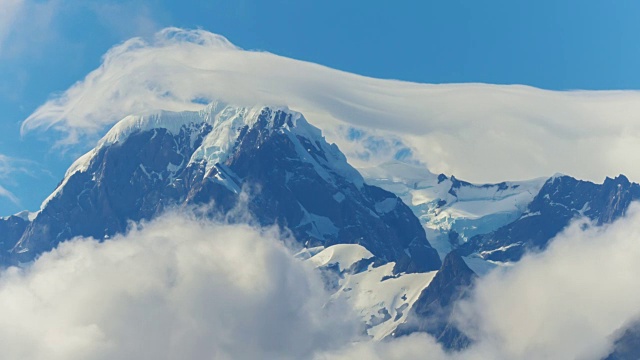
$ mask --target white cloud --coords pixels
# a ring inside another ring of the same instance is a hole
[[[3,358],[31,360],[116,359],[301,359],[328,347],[339,347],[357,336],[357,323],[340,304],[325,305],[329,298],[317,273],[302,262],[293,258],[278,239],[279,235],[274,230],[259,230],[243,225],[227,225],[199,222],[182,216],[167,215],[149,224],[139,226],[128,234],[102,243],[89,239],[77,239],[63,244],[23,270],[11,268],[2,272],[0,278],[0,344]]]
[[[1,185],[0,186],[0,197],[4,197],[8,199],[13,203],[17,205],[21,204],[20,203],[19,199],[10,191]]]
[[[11,157],[0,153],[0,180],[6,180],[17,173],[23,173],[33,175],[38,165],[32,161]]]
[[[417,157],[428,164],[432,171],[449,173],[471,181],[494,181],[537,177],[563,172],[582,178],[600,181],[607,175],[626,174],[635,180],[640,180],[640,168],[634,165],[640,160],[640,93],[635,91],[549,91],[523,86],[505,86],[482,84],[431,85],[369,78],[263,52],[239,50],[222,37],[200,30],[165,29],[148,41],[136,37],[113,48],[106,54],[102,65],[62,94],[41,106],[23,124],[23,132],[39,128],[54,128],[68,133],[67,143],[77,141],[84,135],[95,136],[125,115],[157,109],[182,110],[200,108],[199,100],[217,98],[240,104],[262,103],[288,106],[304,113],[310,121],[324,130],[329,139],[349,151],[352,147],[339,130],[351,126],[366,129],[371,132],[397,136],[413,149]],[[358,159],[350,153],[352,161],[359,166]]]
[[[432,337],[423,333],[418,333],[388,341],[374,342],[376,341],[359,342],[355,342],[338,349],[330,349],[315,356],[315,360],[347,360],[356,359],[379,360],[397,360],[418,359],[441,360],[456,358],[458,356],[445,353]]]
[[[577,222],[556,238],[545,253],[527,256],[514,267],[482,277],[470,299],[461,306],[460,325],[477,340],[476,345],[460,353],[445,353],[426,333],[380,342],[360,338],[357,316],[341,303],[330,303],[319,276],[308,265],[293,258],[274,230],[199,221],[173,214],[134,228],[130,233],[102,243],[88,239],[77,239],[63,244],[23,270],[13,268],[0,272],[0,343],[5,357],[30,360],[49,359],[252,359],[256,358],[299,359],[406,359],[427,356],[432,359],[598,359],[610,350],[613,333],[638,315],[640,298],[636,275],[640,270],[640,209],[635,204],[628,217],[603,228],[585,227],[585,222]]]
[[[640,314],[640,290],[637,285],[637,275],[640,271],[640,207],[633,203],[628,217],[602,228],[592,227],[582,230],[588,223],[576,221],[553,241],[549,249],[542,253],[525,257],[512,269],[492,273],[478,284],[474,298],[465,307],[467,324],[471,325],[485,350],[498,351],[506,358],[531,359],[551,358],[560,359],[596,359],[606,354],[611,345],[611,336],[615,331]]]
[[[0,154],[0,179],[4,184],[0,186],[0,197],[4,197],[8,199],[13,203],[20,206],[20,200],[10,191],[5,186],[10,183],[14,185],[18,182],[14,179],[17,174],[24,174],[32,176],[36,173],[41,171],[41,167],[37,164],[27,160],[19,159],[2,154]]]

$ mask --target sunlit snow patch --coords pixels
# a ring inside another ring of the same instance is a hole
[[[505,182],[497,184],[473,184],[459,180],[452,176],[436,175],[430,172],[423,166],[394,161],[369,168],[359,169],[367,183],[381,187],[398,195],[416,214],[427,229],[440,232],[456,231],[464,241],[477,234],[487,233],[520,217],[546,181],[545,177],[526,181]]]
[[[338,266],[341,276],[333,298],[346,300],[354,309],[366,325],[368,334],[375,339],[382,339],[392,333],[398,325],[404,322],[410,309],[421,293],[429,284],[437,272],[393,275],[394,262],[390,262],[381,266],[374,267],[371,263],[365,271],[354,273],[345,271],[360,261],[373,258],[373,254],[359,244],[340,244],[331,246],[318,252],[308,260],[318,267]]]

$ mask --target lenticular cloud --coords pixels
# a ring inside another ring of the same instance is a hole
[[[179,111],[201,109],[206,101],[220,100],[241,105],[285,105],[304,114],[309,121],[322,129],[329,140],[338,144],[356,166],[368,166],[388,159],[394,152],[362,159],[357,153],[363,149],[354,145],[353,130],[366,132],[384,139],[397,138],[434,172],[452,174],[464,179],[477,182],[532,178],[560,172],[595,181],[623,172],[632,179],[640,180],[640,170],[636,165],[640,159],[640,123],[636,121],[640,110],[640,93],[636,91],[548,91],[530,87],[481,84],[453,84],[433,85],[369,78],[263,52],[239,49],[223,37],[206,31],[167,28],[149,39],[134,38],[114,47],[105,54],[101,66],[58,96],[52,98],[31,114],[22,125],[22,133],[37,129],[55,129],[65,134],[60,144],[75,144],[90,138],[90,144],[110,126],[125,116],[161,110]]]
[[[270,230],[259,230],[243,225],[226,225],[197,221],[176,215],[168,215],[101,244],[93,239],[77,239],[64,243],[23,270],[12,268],[3,271],[0,277],[0,344],[3,359],[155,359],[251,359],[264,358],[301,359],[328,347],[338,347],[357,336],[356,322],[340,304],[325,305],[329,299],[318,276],[303,263],[293,258],[278,239],[280,235]]]

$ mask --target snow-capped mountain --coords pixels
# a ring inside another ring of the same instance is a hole
[[[301,251],[296,255],[322,270],[334,298],[345,300],[358,312],[368,334],[376,340],[421,331],[430,333],[448,349],[461,349],[471,342],[453,323],[456,301],[466,297],[477,276],[483,274],[490,264],[518,260],[526,251],[541,249],[576,216],[586,216],[598,224],[609,223],[624,214],[631,201],[640,198],[640,186],[621,176],[599,185],[565,176],[494,184],[472,184],[444,174],[436,175],[420,165],[396,161],[356,171],[336,146],[328,143],[317,128],[309,124],[301,114],[284,107],[259,106],[245,107],[215,102],[200,111],[164,112],[123,118],[99,142],[96,147],[77,160],[37,213],[23,212],[0,220],[0,260],[4,266],[26,262],[76,236],[92,237],[103,240],[127,231],[133,222],[151,219],[168,210],[186,208],[200,215],[232,222],[252,222],[264,226],[276,225],[291,233]]]
[[[429,332],[447,349],[460,349],[468,346],[472,341],[457,328],[453,320],[456,301],[466,297],[476,277],[473,269],[481,275],[494,266],[517,261],[528,251],[539,251],[545,249],[549,242],[573,220],[580,217],[588,218],[597,226],[610,223],[624,215],[631,202],[640,199],[640,186],[621,175],[613,179],[608,178],[601,184],[578,180],[567,175],[556,175],[550,178],[527,181],[477,185],[458,180],[454,176],[435,175],[419,165],[393,162],[383,164],[378,167],[361,170],[366,181],[396,193],[408,204],[420,219],[434,245],[444,257],[443,266],[412,303],[409,311],[395,327],[392,336],[402,336],[418,331]],[[637,323],[618,336],[611,359],[634,359],[638,351],[635,342],[639,334]]]
[[[443,174],[435,175],[419,164],[409,164],[397,161],[385,163],[377,167],[360,169],[367,183],[374,184],[397,194],[414,211],[427,231],[433,245],[443,257],[452,249],[459,249],[469,265],[481,274],[488,269],[489,264],[478,259],[488,260],[493,264],[517,261],[528,251],[539,251],[575,218],[585,216],[599,225],[612,222],[623,215],[631,202],[640,198],[640,185],[630,182],[623,174],[613,179],[607,177],[602,185],[562,175],[525,181],[505,182],[494,184],[472,184]]]
[[[342,244],[361,244],[382,263],[394,262],[393,273],[437,270],[441,264],[437,252],[430,246],[420,222],[397,196],[380,188],[366,184],[358,172],[349,165],[337,146],[328,144],[318,129],[310,125],[301,114],[282,108],[260,106],[241,107],[215,102],[199,112],[164,112],[143,116],[129,116],[113,127],[95,148],[80,158],[70,167],[60,185],[43,203],[40,211],[16,240],[12,233],[4,237],[5,247],[11,250],[3,256],[5,264],[28,261],[75,235],[103,239],[126,231],[130,221],[150,219],[167,209],[178,206],[206,206],[205,213],[213,217],[225,216],[229,221],[245,221],[247,216],[261,225],[278,225],[291,231],[300,245],[308,247]]]

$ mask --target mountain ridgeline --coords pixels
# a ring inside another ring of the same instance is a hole
[[[578,180],[568,176],[556,176],[547,180],[539,192],[528,206],[526,211],[516,220],[489,233],[475,236],[460,246],[461,254],[468,255],[475,253],[479,254],[486,260],[505,262],[513,262],[518,260],[528,251],[537,251],[544,250],[552,239],[572,221],[578,217],[586,217],[598,225],[610,223],[624,215],[631,202],[640,199],[640,185],[630,182],[625,176],[621,175],[613,179],[607,177],[603,184],[595,184],[591,182]]]
[[[242,204],[252,219],[262,226],[276,225],[289,229],[300,244],[306,246],[328,246],[341,243],[356,243],[364,246],[383,262],[396,262],[394,272],[421,272],[439,269],[441,262],[438,254],[431,246],[419,221],[409,208],[393,193],[365,184],[359,173],[349,165],[337,146],[328,144],[318,129],[310,125],[300,114],[281,108],[244,108],[215,103],[200,112],[172,113],[166,112],[145,117],[128,117],[115,126],[100,142],[97,147],[74,163],[57,189],[44,203],[41,210],[31,222],[22,222],[10,217],[0,225],[12,229],[2,233],[4,265],[30,261],[64,241],[77,236],[91,237],[102,240],[126,231],[131,221],[148,220],[173,207],[209,206],[207,214],[213,218],[232,213]]]

